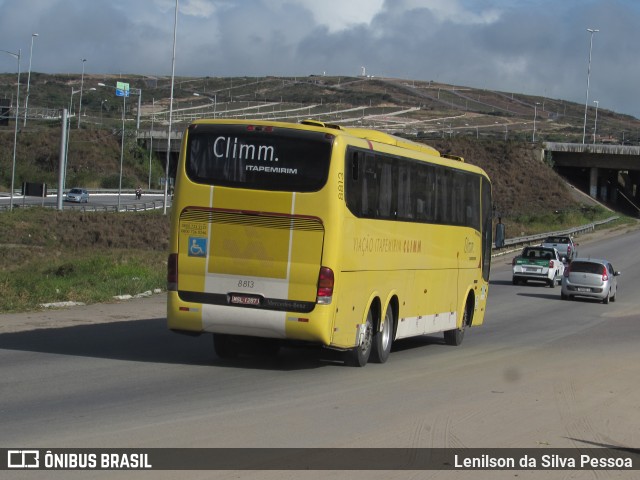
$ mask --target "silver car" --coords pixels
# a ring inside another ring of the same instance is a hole
[[[574,242],[574,240],[569,236],[551,236],[546,238],[543,242],[541,246],[553,248],[557,249],[561,257],[567,261],[565,262],[570,262],[578,256],[577,246],[580,244]]]
[[[89,194],[86,189],[78,188],[72,188],[66,195],[65,199],[67,201],[81,203],[88,203],[89,199]]]
[[[576,296],[593,298],[601,301],[607,305],[610,301],[615,301],[617,296],[617,277],[621,275],[621,272],[615,270],[610,262],[602,259],[584,258],[576,258],[565,268],[561,284],[561,298],[564,300],[570,299]]]

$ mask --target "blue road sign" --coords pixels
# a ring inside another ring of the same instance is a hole
[[[117,82],[116,89],[116,96],[123,97],[129,97],[129,83],[123,82]]]

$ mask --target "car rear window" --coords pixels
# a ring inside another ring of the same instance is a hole
[[[600,274],[603,272],[604,266],[599,263],[579,261],[574,261],[571,265],[571,271],[575,273],[581,273]]]
[[[569,243],[569,239],[566,237],[550,237],[546,239],[545,243],[558,243],[567,244]]]
[[[529,248],[524,250],[522,256],[524,257],[540,259],[550,259],[554,257],[553,251],[549,249],[537,249]]]

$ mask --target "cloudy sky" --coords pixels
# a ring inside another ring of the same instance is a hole
[[[589,104],[598,99],[599,107],[640,117],[640,60],[640,0],[179,0],[177,31],[176,76],[304,76],[312,74],[360,75],[363,65],[369,75],[425,80],[566,99],[585,104],[591,34],[586,29],[599,29],[593,36]],[[84,57],[86,73],[128,73],[170,76],[176,0],[0,0],[0,50],[22,51],[22,70],[27,72],[32,33],[38,33],[33,46],[32,71],[51,73],[81,72]],[[0,72],[16,72],[16,60],[0,53]]]

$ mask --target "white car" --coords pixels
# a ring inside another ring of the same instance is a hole
[[[565,265],[557,250],[553,248],[538,246],[532,246],[524,248],[520,256],[514,258],[512,262],[513,280],[513,284],[525,283],[529,280],[545,282],[552,288],[561,282],[564,273]]]

